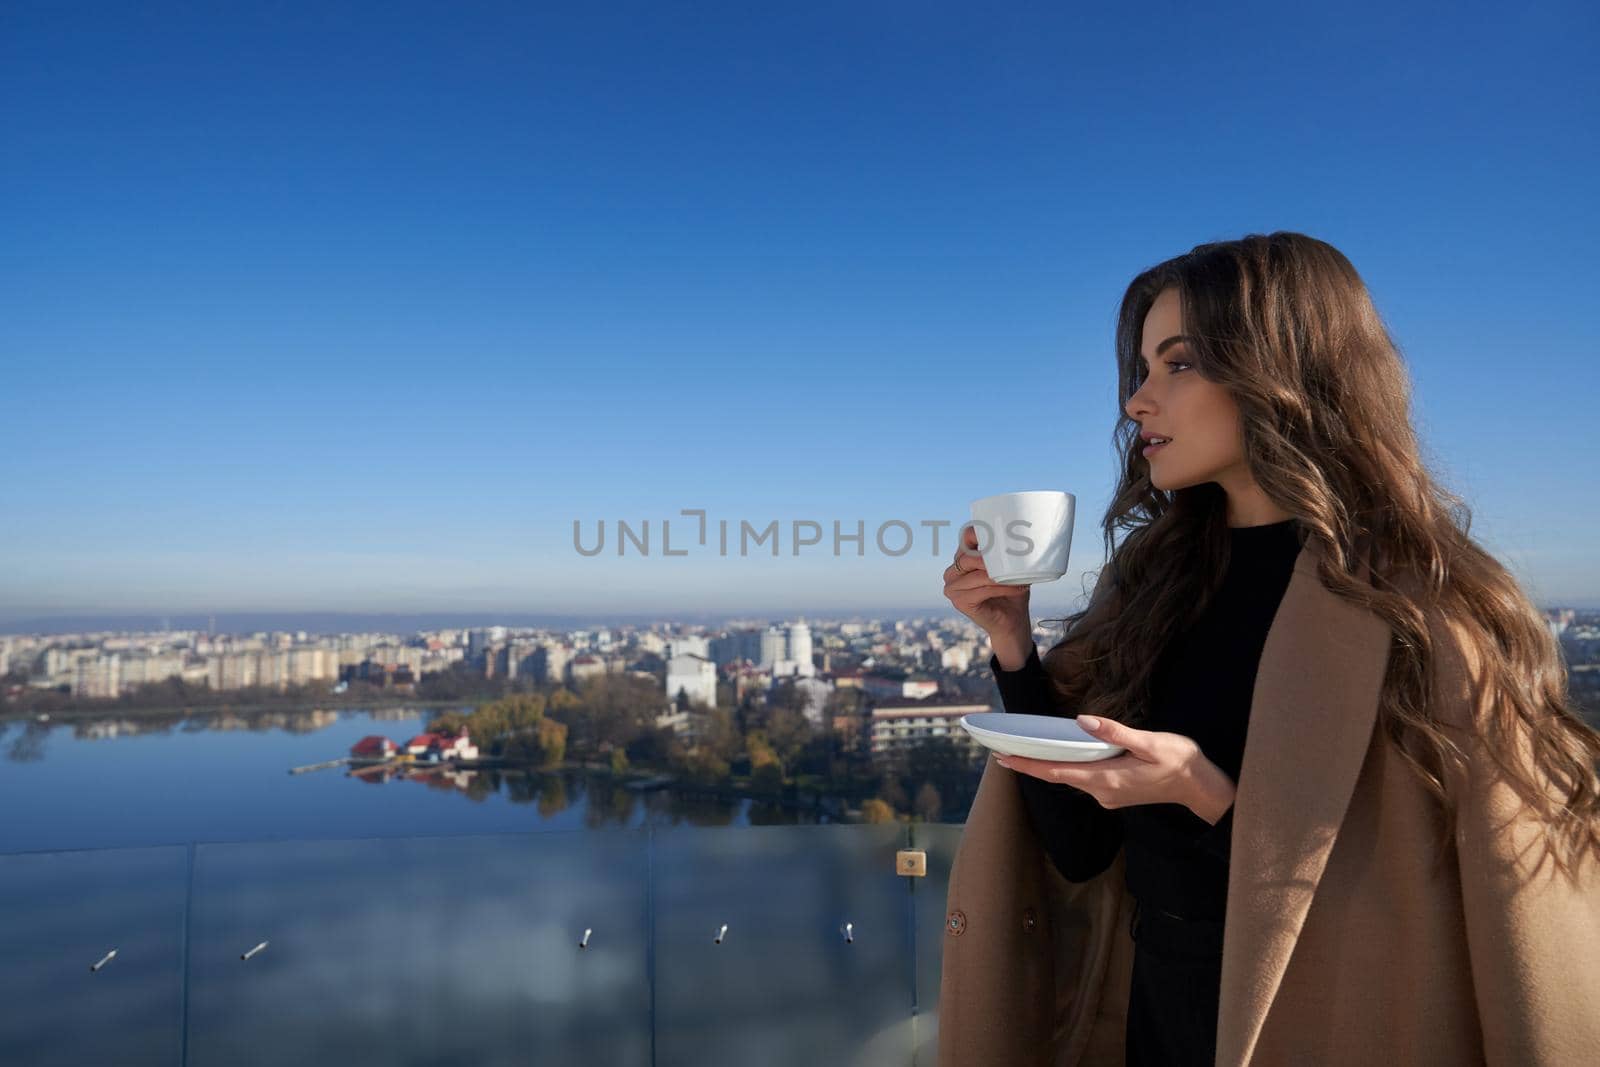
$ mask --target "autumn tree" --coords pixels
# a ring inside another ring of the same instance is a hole
[[[883,800],[874,798],[864,802],[861,809],[863,821],[869,823],[887,823],[896,821],[895,810]]]

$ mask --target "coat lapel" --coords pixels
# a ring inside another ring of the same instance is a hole
[[[1318,550],[1308,541],[1297,557],[1289,583],[1268,632],[1258,666],[1234,810],[1219,1011],[1217,1064],[1243,1064],[1249,1061],[1331,851],[1371,740],[1387,661],[1391,628],[1378,616],[1345,601],[1324,588],[1317,577]]]

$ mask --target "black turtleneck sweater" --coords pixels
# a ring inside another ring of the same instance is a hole
[[[1158,658],[1153,677],[1150,716],[1140,729],[1183,734],[1195,740],[1207,758],[1238,782],[1257,667],[1269,627],[1285,591],[1300,547],[1296,519],[1273,524],[1230,528],[1230,563],[1222,586],[1195,624],[1171,640]],[[1058,870],[1070,881],[1084,881],[1104,871],[1124,847],[1128,890],[1143,905],[1186,918],[1222,920],[1225,908],[1233,808],[1213,826],[1180,804],[1149,804],[1106,810],[1086,792],[1026,775],[1017,775],[1034,829]],[[1057,708],[1036,648],[1021,669],[1004,672],[993,655],[989,661],[1007,712],[1064,715],[1076,713]]]

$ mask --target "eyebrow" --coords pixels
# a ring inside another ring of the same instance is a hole
[[[1156,346],[1155,355],[1159,358],[1162,353],[1169,347],[1181,341],[1189,341],[1193,339],[1188,335],[1174,335],[1162,341]],[[1141,354],[1138,358],[1142,364],[1148,364],[1148,360],[1144,358]]]

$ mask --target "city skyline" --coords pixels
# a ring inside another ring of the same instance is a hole
[[[570,632],[606,628],[622,630],[670,627],[724,629],[783,624],[792,620],[829,623],[962,619],[958,612],[947,606],[945,610],[910,609],[873,612],[813,612],[689,613],[672,617],[657,613],[573,615],[508,612],[495,615],[436,613],[221,613],[205,616],[179,614],[161,617],[146,615],[65,616],[0,622],[0,637],[85,635],[95,633],[157,634],[166,633],[194,633],[221,636],[302,632],[323,637],[366,632],[403,636],[442,630],[508,629]]]
[[[0,477],[13,492],[0,532],[0,626],[58,617],[313,612],[692,616],[948,611],[939,576],[952,551],[762,558],[581,556],[572,546],[572,523],[659,521],[693,508],[737,522],[965,521],[968,501],[1000,491],[1065,488],[1078,502],[1070,571],[1033,595],[1038,618],[1072,611],[1104,557],[1098,525],[1115,480],[1112,329],[1122,289],[1140,269],[1206,240],[1291,228],[1332,242],[1363,273],[1411,371],[1415,420],[1432,472],[1473,510],[1472,535],[1514,572],[1539,607],[1600,607],[1591,343],[1584,335],[1597,224],[1589,181],[1597,163],[1592,18],[1580,4],[1437,17],[1383,6],[1361,11],[990,12],[954,5],[849,11],[700,8],[696,19],[650,5],[567,14],[493,3],[451,16],[400,3],[378,20],[341,10],[28,9],[9,14],[0,82],[8,254],[0,258],[0,379],[11,402],[0,426]]]

